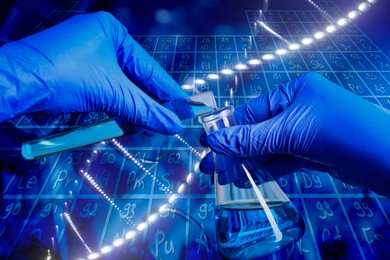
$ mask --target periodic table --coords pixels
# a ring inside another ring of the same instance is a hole
[[[116,139],[131,156],[127,156],[111,141],[101,143],[30,161],[21,158],[20,147],[4,146],[0,149],[1,188],[2,194],[0,213],[0,258],[19,259],[66,259],[86,259],[97,251],[103,259],[222,259],[217,251],[215,233],[214,186],[210,176],[201,174],[197,168],[200,153],[207,150],[199,144],[198,138],[202,132],[202,127],[195,119],[183,121],[184,130],[180,137],[157,135],[130,135]],[[257,59],[287,46],[287,42],[299,42],[305,37],[326,28],[331,17],[346,17],[334,1],[321,1],[317,4],[326,11],[328,16],[317,10],[275,10],[269,11],[245,10],[249,33],[222,35],[133,35],[139,44],[191,95],[212,90],[219,107],[229,104],[236,106],[260,95],[308,71],[317,71],[342,87],[382,107],[390,109],[390,60],[353,22],[329,35],[297,50],[251,65],[249,61]],[[290,245],[270,257],[270,259],[362,259],[385,258],[390,256],[390,200],[363,189],[343,183],[327,174],[309,170],[303,170],[275,179],[305,220],[306,231],[298,243]],[[20,117],[0,126],[8,134],[15,129],[26,133],[40,135],[96,122],[108,118],[103,112],[52,116],[37,115]],[[42,29],[84,10],[78,9],[78,1],[64,1],[36,30]],[[260,18],[282,38],[271,34],[257,23]],[[103,249],[114,243],[112,252],[105,254]],[[237,69],[236,64],[246,64],[246,69]],[[126,235],[135,229],[136,235],[130,238]],[[100,191],[93,185],[88,176],[100,187]],[[168,210],[160,211],[162,205],[168,205]],[[233,72],[225,74],[220,72],[227,69]],[[176,193],[175,201],[169,203]],[[146,227],[139,224],[147,223]]]

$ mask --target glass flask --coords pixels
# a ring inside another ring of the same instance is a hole
[[[291,202],[265,168],[257,163],[252,159],[246,159],[234,158],[214,153],[215,166],[216,170],[214,175],[215,181],[216,211],[216,233],[219,253],[223,256],[229,258],[246,258],[263,257],[277,251],[290,243],[295,243],[303,235],[305,228],[304,221]],[[208,135],[220,129],[236,125],[233,106],[227,106],[209,114],[199,117],[199,120]]]

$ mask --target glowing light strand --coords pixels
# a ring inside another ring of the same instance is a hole
[[[81,235],[78,231],[72,220],[70,216],[66,211],[64,214],[71,227],[82,243],[90,254],[92,253],[92,251],[86,243],[82,236]]]
[[[332,23],[334,22],[334,18],[328,13],[314,2],[315,1],[309,0],[305,0],[310,4],[323,15],[328,22]]]
[[[122,211],[117,205],[104,191],[96,182],[88,172],[83,172],[85,171],[81,170],[84,176],[97,191],[113,206],[115,210],[116,210],[119,212],[120,216],[125,216],[125,215]],[[135,225],[135,224],[127,215],[125,218],[127,221],[127,223],[131,223],[134,227]]]
[[[191,171],[185,178],[186,182],[179,185],[176,195],[170,190],[171,195],[168,200],[168,203],[163,204],[158,210],[158,211],[151,214],[147,219],[147,220],[138,224],[135,230],[131,230],[125,234],[125,239],[121,238],[117,239],[112,243],[114,247],[119,247],[123,245],[126,241],[134,238],[140,233],[146,229],[154,223],[156,223],[160,216],[158,213],[162,214],[170,211],[173,206],[174,202],[180,197],[179,194],[185,193],[188,187],[192,182],[194,178],[194,175]],[[139,166],[142,170],[147,171],[147,169],[140,165],[138,161],[126,150],[120,142],[113,138],[111,141],[127,158],[129,158]],[[178,135],[175,135],[178,139],[188,147],[193,154],[200,158],[204,157],[205,153],[201,154],[184,140],[183,138]],[[108,245],[104,245],[100,250],[100,252],[105,253],[111,252],[112,246]],[[88,256],[88,259],[94,259],[100,256],[98,252],[92,252],[92,250]],[[147,174],[152,177],[156,181],[158,181],[153,174]],[[199,164],[195,164],[195,168],[197,168]]]

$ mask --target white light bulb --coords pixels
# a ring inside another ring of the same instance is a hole
[[[314,35],[314,38],[319,39],[323,38],[325,35],[325,33],[321,31],[318,31],[320,32],[316,32]]]
[[[348,17],[351,19],[355,19],[357,16],[358,18],[359,12],[355,10],[353,11],[352,11],[348,13]]]
[[[219,78],[220,77],[216,74],[210,74],[206,77],[208,77],[208,79],[212,79],[215,80]]]
[[[220,71],[222,72],[221,73],[225,75],[230,75],[234,73],[231,69],[224,69]]]
[[[288,51],[285,49],[279,49],[274,52],[278,55],[283,55],[287,53]]]
[[[358,9],[362,12],[366,11],[369,7],[369,4],[365,2],[364,2],[360,4],[359,3]]]
[[[271,60],[275,58],[276,57],[272,54],[266,54],[262,56],[262,59],[265,60]]]
[[[261,61],[258,59],[252,59],[248,61],[248,64],[253,65],[257,65],[261,64]]]
[[[339,26],[345,26],[347,23],[347,19],[343,18],[342,18],[338,20],[337,23]]]
[[[296,43],[289,45],[289,49],[292,50],[298,50],[300,47],[300,45]]]
[[[336,31],[337,27],[336,29],[336,26],[332,25],[330,25],[326,27],[326,31],[329,33],[331,33],[335,31]]]
[[[242,63],[235,65],[235,69],[240,70],[244,70],[248,68],[245,64],[240,64]]]
[[[304,38],[303,40],[302,38],[302,42],[301,40],[302,44],[307,45],[312,43],[313,41],[313,39],[311,38]]]

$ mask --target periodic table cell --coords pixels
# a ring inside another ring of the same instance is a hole
[[[278,34],[279,35],[283,36],[288,35],[288,30],[284,24],[282,23],[277,23],[271,22],[273,23],[266,23],[266,26],[274,32]]]
[[[300,172],[296,173],[297,179],[302,193],[309,194],[317,194],[330,193],[334,193],[334,189],[331,184],[331,180],[327,174],[319,172],[308,170],[301,170]]]
[[[366,86],[360,78],[357,73],[353,72],[345,72],[343,73],[335,73],[342,86],[348,90],[358,95],[365,96],[371,96],[372,94],[371,92]]]
[[[230,36],[217,36],[216,39],[216,47],[218,52],[229,52],[234,51],[236,50],[235,41],[234,37]]]
[[[189,155],[189,151],[173,150],[162,150],[159,155],[160,159],[156,176],[157,179],[154,191],[155,194],[168,194],[172,191],[173,192],[177,192],[181,184],[185,183],[187,177],[190,172],[188,163],[190,154]],[[183,192],[187,193],[188,189]]]
[[[34,200],[26,199],[3,199],[1,204],[0,213],[0,254],[3,256],[7,256],[11,254],[11,250],[24,228],[24,225],[21,224],[27,217],[30,212],[33,208],[33,204]],[[20,254],[20,252],[14,252],[14,255]]]
[[[190,213],[192,217],[190,223],[189,248],[189,258],[210,259],[221,259],[217,251],[217,246],[215,230],[215,203],[214,199],[193,199],[191,203]]]
[[[218,69],[220,70],[229,69],[233,70],[238,63],[237,57],[237,53],[227,52],[225,53],[218,53],[217,57],[218,59]]]
[[[290,71],[308,71],[308,67],[306,65],[299,52],[290,52],[283,56],[282,55],[282,60],[285,65],[287,70]]]
[[[118,239],[126,239],[126,234],[136,228],[138,224],[144,222],[149,211],[148,206],[149,199],[147,197],[141,198],[131,196],[124,199],[116,199],[115,203],[119,209],[119,211],[113,208],[110,213],[109,220],[104,228],[108,230],[107,231],[101,241],[101,245],[110,245],[114,241]],[[131,241],[130,246],[134,246],[134,242],[143,242],[142,232],[135,238]]]
[[[162,36],[158,38],[158,40],[157,45],[155,51],[172,52],[175,50],[176,43],[177,37],[169,36]]]
[[[280,14],[284,23],[299,22],[298,16],[296,15],[294,11],[283,11],[285,12],[281,12]]]
[[[230,98],[224,98],[220,97],[222,98],[218,98],[217,103],[218,101],[219,107],[223,107],[231,105],[231,106],[235,106],[235,107],[243,104],[247,101],[246,100],[245,98],[236,98],[238,97]]]
[[[288,30],[291,35],[303,35],[307,34],[307,33],[304,26],[301,23],[297,22],[289,22],[284,25],[286,26]]]
[[[238,62],[241,64],[246,64],[247,66],[248,67],[244,70],[247,71],[254,71],[254,70],[258,71],[262,69],[261,66],[261,62],[260,57],[258,52],[241,52],[239,53],[238,54]]]
[[[172,73],[172,78],[185,90],[192,90],[193,88],[194,81],[194,77],[193,73],[186,72],[180,73],[174,73],[176,72]],[[192,92],[189,94],[192,95]]]
[[[216,54],[213,52],[201,52],[196,54],[196,65],[195,69],[200,72],[203,71],[216,71],[217,69],[216,58]]]
[[[27,115],[23,116],[21,121],[19,122],[18,126],[22,128],[23,127],[36,128],[40,127],[44,127],[48,125],[52,118],[51,116],[45,115]]]
[[[280,72],[269,73],[267,72],[265,73],[268,84],[268,87],[270,90],[278,87],[282,84],[287,83],[289,80],[288,74]]]
[[[333,42],[338,48],[341,51],[349,52],[354,51],[358,51],[358,49],[357,47],[348,37],[344,36],[333,36],[331,38]]]
[[[338,200],[331,198],[318,198],[314,199],[304,199],[309,216],[311,224],[314,230],[315,238],[322,258],[331,258],[337,256],[347,258],[362,258],[362,252],[354,236],[353,232],[350,228]]]
[[[343,199],[342,201],[352,223],[359,242],[366,257],[369,258],[385,257],[390,255],[390,225],[381,211],[375,199],[364,198],[362,199]]]
[[[117,189],[116,194],[120,195],[133,194],[141,194],[150,195],[154,184],[155,185],[153,177],[156,175],[157,165],[159,161],[158,155],[158,151],[155,150],[149,151],[142,150],[138,151],[131,150],[130,152],[135,159],[141,164],[139,165],[135,164],[132,160],[126,160],[120,178]],[[144,167],[147,170],[143,170]]]
[[[173,68],[174,71],[194,71],[195,63],[194,65],[194,60],[195,54],[190,52],[184,52],[180,53],[176,53]]]
[[[332,52],[337,51],[337,47],[334,44],[330,39],[329,37],[325,37],[321,39],[316,41],[315,43],[320,51],[323,52]],[[325,56],[325,53],[324,54]]]
[[[267,92],[268,92],[267,82],[265,78],[265,76],[262,72],[258,73],[242,73],[243,81],[245,89],[245,92],[247,96],[258,96]]]
[[[108,151],[103,151],[97,154],[94,158],[90,160],[91,166],[88,171],[89,175],[92,179],[105,193],[110,195],[114,193],[117,181],[123,162],[123,157],[117,151],[113,150],[106,150]],[[95,187],[91,182],[86,179],[83,183],[79,194],[99,194]]]
[[[332,69],[332,70],[337,71],[351,71],[352,69],[350,65],[346,59],[344,58],[342,54],[335,52],[331,52],[329,53],[325,53],[323,54],[328,63]]]
[[[330,68],[328,64],[325,60],[321,53],[315,52],[306,52],[301,54],[309,70],[318,71],[330,71]]]
[[[235,39],[237,47],[237,51],[240,52],[248,52],[255,51],[256,49],[253,37],[251,36],[236,36]]]
[[[275,45],[273,39],[273,37],[269,36],[262,36],[258,37],[254,37],[254,38],[258,51],[262,52],[269,51],[274,51],[275,49]]]
[[[306,23],[315,22],[316,20],[310,11],[305,11],[301,12],[298,12],[296,13],[302,23]]]
[[[312,12],[312,14],[314,17],[316,21],[323,23],[330,23],[331,20],[333,20],[331,14],[328,12]]]
[[[353,24],[351,24],[341,29],[346,35],[361,35],[361,31]]]
[[[363,194],[367,195],[371,193],[371,192],[363,188],[357,187],[346,183],[339,180],[335,178],[333,178],[333,181],[335,186],[338,193],[343,194]]]
[[[366,85],[371,91],[374,95],[379,96],[388,96],[390,93],[390,88],[389,84],[381,74],[377,72],[367,72],[363,73],[359,73],[360,77],[362,78]]]
[[[389,71],[390,69],[390,62],[389,58],[384,55],[383,53],[379,52],[365,52],[364,54],[373,64],[376,68],[377,70],[382,71]]]
[[[361,51],[373,52],[378,51],[377,47],[367,38],[363,36],[350,36],[350,38]]]
[[[211,36],[198,36],[197,39],[197,51],[200,52],[215,51],[215,37]]]
[[[297,184],[296,186],[296,179],[295,175],[297,174],[293,173],[295,174],[290,174],[283,176],[280,177],[276,179],[275,180],[279,186],[283,191],[288,196],[299,194],[299,188]]]
[[[167,71],[171,71],[173,67],[173,63],[174,53],[160,52],[155,52],[153,55],[153,57],[162,68]]]
[[[354,52],[349,52],[344,54],[345,57],[351,65],[355,71],[370,71],[375,70],[373,65],[371,63],[363,54],[364,53]]]
[[[334,2],[328,1],[323,1],[318,3],[320,7],[325,8],[323,9],[328,10],[328,13],[334,12],[339,10],[337,6],[336,6]]]
[[[74,114],[65,114],[61,115],[53,116],[49,122],[48,121],[48,126],[52,127],[59,126],[64,126],[62,125],[71,126],[76,126],[74,125],[78,122],[80,115]]]
[[[193,194],[205,194],[203,195],[210,194],[214,194],[214,187],[215,189],[214,180],[214,175],[203,174],[201,173],[196,175],[191,185],[190,189],[190,193]]]
[[[263,12],[263,17],[265,20],[266,21],[270,23],[275,22],[282,22],[282,20],[279,14],[279,12],[269,11],[265,12]]]
[[[218,79],[213,78],[218,74],[212,73],[198,73],[194,76],[196,76],[194,89],[195,93],[193,94],[202,93],[207,91],[211,91],[215,94],[219,93],[218,92]]]
[[[83,182],[83,174],[73,166],[69,164],[68,165],[69,161],[60,160],[55,169],[48,180],[47,186],[46,186],[42,194],[46,194],[67,195],[78,194],[82,186]],[[76,154],[78,157],[77,152],[72,152],[69,156]],[[84,152],[79,152],[80,154],[84,154]]]
[[[263,65],[264,71],[269,72],[284,72],[285,70],[285,65],[282,61],[281,57],[276,55],[270,60],[265,60],[263,63]],[[260,54],[263,59],[264,55],[269,54],[267,53],[260,53]]]
[[[236,73],[235,74],[225,75],[221,75],[219,79],[219,84],[220,96],[226,96],[231,97],[244,96],[244,89],[242,85],[241,76],[240,74]]]
[[[177,40],[176,48],[176,52],[193,52],[195,51],[196,37],[190,36],[187,37],[183,36],[179,36]]]
[[[102,121],[108,118],[108,116],[106,113],[96,112],[90,112],[86,113],[82,113],[78,121],[78,125],[85,125],[95,123],[101,121]]]
[[[52,172],[51,167],[55,167],[57,160],[58,156],[49,156],[44,158],[30,161],[25,161],[21,167],[18,170],[15,176],[12,180],[8,185],[7,194],[18,194],[22,192],[27,195],[38,195],[45,186],[49,177],[50,177]]]
[[[309,23],[304,23],[303,26],[305,27],[306,31],[309,35],[313,35],[318,32],[321,31],[322,31],[322,27],[320,23],[314,22],[307,22]]]
[[[147,36],[141,36],[140,38],[139,36],[138,42],[141,46],[142,47],[149,53],[153,53],[155,51],[158,38],[159,37]]]
[[[68,213],[71,220],[81,237],[86,241],[89,248],[96,250],[98,247],[101,235],[104,229],[107,215],[110,203],[106,200],[92,199],[78,199],[73,211]],[[83,243],[80,243],[80,239],[77,235],[72,227],[68,224],[65,229],[63,238],[60,242],[59,247],[66,247],[67,249],[66,253],[70,256],[75,256],[80,257],[88,253],[88,250]]]

